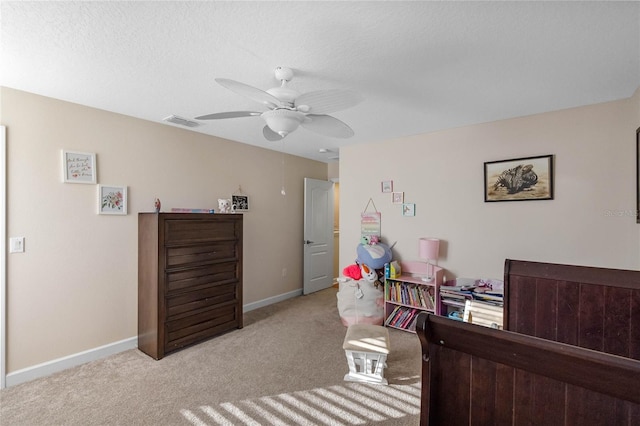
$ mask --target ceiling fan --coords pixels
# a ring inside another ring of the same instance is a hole
[[[300,126],[312,131],[326,136],[338,138],[348,138],[354,135],[353,131],[347,124],[327,114],[353,107],[363,100],[359,94],[351,90],[341,90],[337,89],[313,91],[302,94],[286,85],[293,77],[292,69],[278,66],[275,70],[275,77],[281,82],[281,86],[272,88],[265,91],[230,79],[216,78],[215,81],[224,87],[236,93],[254,100],[266,106],[268,110],[263,112],[251,111],[235,111],[210,114],[194,117],[198,120],[209,120],[256,116],[260,116],[266,123],[263,129],[263,136],[270,141],[281,140]]]

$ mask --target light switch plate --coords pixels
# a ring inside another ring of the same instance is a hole
[[[24,252],[24,248],[25,238],[23,237],[12,237],[14,238],[10,238],[10,253],[20,253]]]

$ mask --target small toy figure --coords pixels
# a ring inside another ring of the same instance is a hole
[[[159,213],[161,209],[161,200],[160,202],[159,198],[155,198],[154,205],[155,213]]]

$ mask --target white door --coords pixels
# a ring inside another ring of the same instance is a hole
[[[330,287],[333,283],[333,210],[334,206],[332,182],[305,178],[304,183],[304,239],[303,243],[304,249],[303,294],[309,294]]]

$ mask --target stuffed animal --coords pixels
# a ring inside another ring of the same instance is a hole
[[[360,280],[362,277],[362,273],[360,267],[356,264],[352,264],[354,265],[349,265],[343,269],[343,275],[354,280]]]
[[[357,246],[357,263],[366,265],[374,269],[383,269],[385,264],[390,262],[392,259],[391,249],[385,244],[379,242],[375,245],[361,244]]]
[[[375,245],[379,243],[380,241],[380,237],[375,235],[365,235],[361,237],[361,244],[366,245]]]
[[[218,199],[218,204],[219,212],[222,213],[230,213],[234,212],[235,209],[233,207],[230,199]]]
[[[371,268],[370,268],[365,264],[359,264],[359,265],[361,271],[362,279],[366,281],[375,284],[377,287],[377,282],[378,276],[375,270]]]

